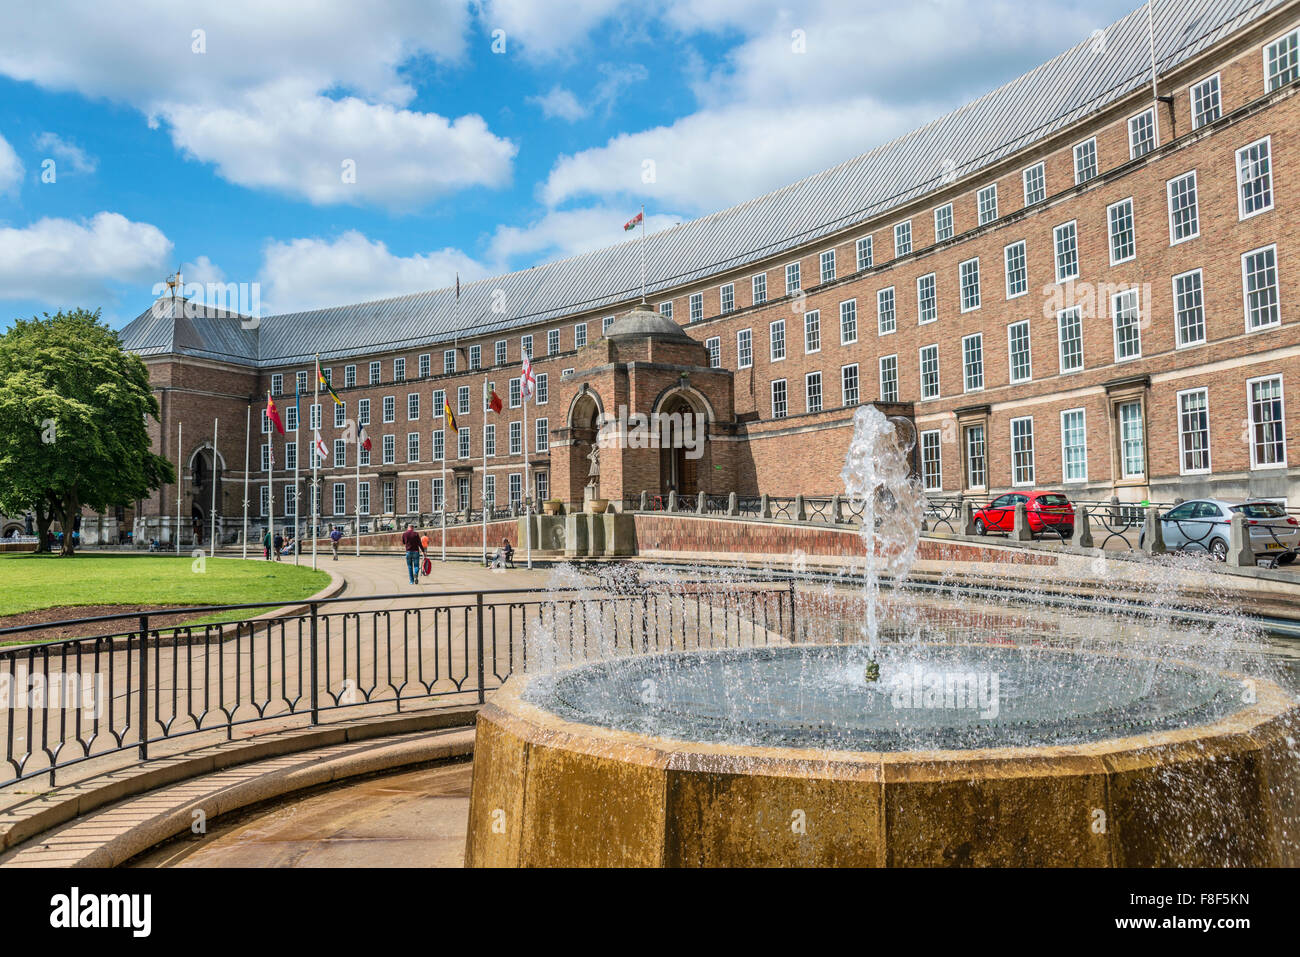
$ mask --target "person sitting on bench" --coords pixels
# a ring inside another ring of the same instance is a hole
[[[495,554],[492,563],[492,567],[510,568],[514,568],[513,559],[513,554],[514,550],[507,538],[503,538],[502,543]]]

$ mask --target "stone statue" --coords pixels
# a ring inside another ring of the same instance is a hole
[[[599,465],[599,445],[596,443],[592,443],[588,456],[590,464],[588,475],[589,475],[589,485],[594,486],[598,485],[598,481],[600,472]]]

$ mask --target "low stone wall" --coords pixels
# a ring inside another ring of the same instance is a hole
[[[480,523],[464,525],[449,525],[446,530],[446,542],[449,547],[478,547],[482,545],[483,527]],[[521,547],[518,538],[519,518],[510,518],[487,522],[487,539],[490,549],[503,538],[509,538],[517,550]],[[362,550],[397,551],[402,549],[401,538],[404,528],[398,531],[366,534],[361,537]],[[442,528],[417,528],[421,534],[428,534],[431,547],[439,547],[442,542]],[[355,538],[346,535],[340,542],[340,549],[346,551],[355,548]],[[317,540],[318,549],[329,550],[330,542],[327,537]],[[310,549],[310,540],[303,542],[304,549]]]

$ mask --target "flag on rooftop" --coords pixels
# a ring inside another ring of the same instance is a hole
[[[643,210],[623,225],[624,230],[627,231],[631,230],[643,221],[644,217],[644,213]]]

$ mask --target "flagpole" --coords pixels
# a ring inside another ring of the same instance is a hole
[[[447,452],[446,447],[449,429],[444,407],[444,444],[442,464],[443,495],[440,521],[441,527],[441,562],[446,563],[446,529],[447,519],[446,500],[447,496],[446,475],[446,458]]]
[[[484,566],[488,564],[487,553],[487,513],[486,482],[488,466],[487,457],[486,435],[488,406],[488,381],[486,376],[483,381],[483,457],[482,498],[483,503],[482,516],[482,549]]]
[[[524,461],[524,479],[523,500],[525,507],[526,533],[526,565],[527,569],[532,569],[531,546],[531,510],[528,493],[531,484],[530,479],[530,470],[528,450],[528,428],[527,405],[530,392],[535,395],[535,385],[529,390],[527,381],[521,378],[522,409],[523,419],[523,439],[522,446]],[[529,367],[531,374],[531,356],[527,356]]]
[[[245,471],[243,498],[242,537],[243,544],[242,559],[247,559],[248,508],[249,464],[250,466],[249,452],[251,440],[251,410],[252,404],[250,400],[246,416],[246,448]]]
[[[278,557],[275,551],[274,537],[274,503],[273,480],[274,448],[273,442],[274,432],[274,424],[270,423],[268,414],[268,448],[267,469],[268,491],[268,522],[267,529],[270,539],[267,549],[270,558],[274,561]]]
[[[312,491],[309,497],[309,527],[312,533],[312,567],[313,571],[317,570],[317,530],[315,526],[316,516],[320,507],[318,478],[319,458],[319,449],[315,446],[320,432],[319,426],[313,430],[312,483]],[[317,354],[316,359],[316,378],[314,394],[313,411],[319,410],[319,387],[321,376],[319,358]]]
[[[217,454],[218,426],[219,419],[214,419],[214,427],[212,467],[210,478],[212,486],[210,502],[210,557],[215,557],[216,517],[215,507],[216,499]]]
[[[642,235],[641,248],[642,270],[642,302],[646,302],[647,275],[645,238],[646,234],[645,207],[642,203],[641,212],[641,225]]]
[[[295,376],[295,458],[293,475],[294,489],[294,505],[293,509],[294,531],[294,554],[295,565],[299,565],[300,545],[299,527],[300,523],[299,494],[299,476],[298,472],[301,453],[300,430],[301,426],[300,389],[296,373]]]
[[[360,484],[360,458],[361,446],[360,433],[358,430],[357,435],[356,463],[355,467],[356,471],[355,514],[355,551],[356,557],[360,558],[360,496],[359,492]]]
[[[177,519],[174,531],[175,543],[175,551],[179,556],[180,550],[181,509],[183,494],[183,422],[178,422],[177,469]]]

